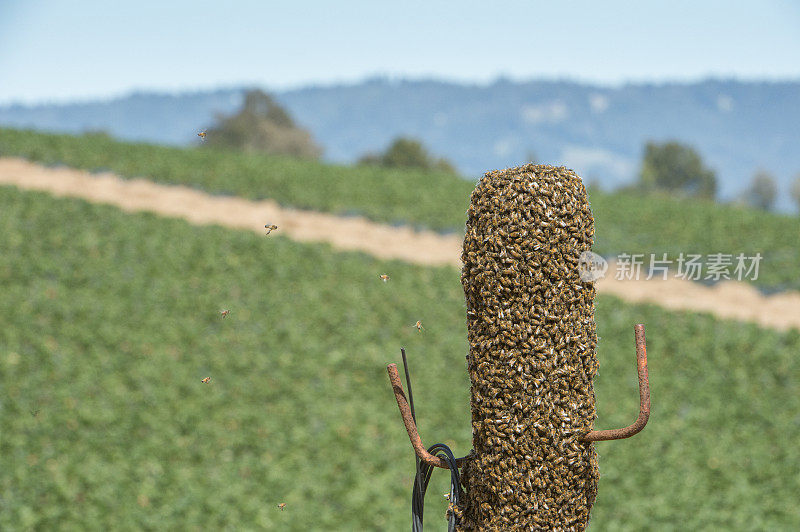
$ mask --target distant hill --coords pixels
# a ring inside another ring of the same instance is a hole
[[[610,189],[634,180],[645,141],[675,139],[694,145],[719,176],[723,199],[739,194],[759,167],[774,173],[781,189],[780,208],[789,209],[788,183],[800,168],[800,82],[750,82],[715,80],[684,84],[630,85],[613,88],[562,81],[515,82],[502,79],[487,85],[473,85],[436,81],[395,81],[374,78],[354,85],[318,86],[274,93],[301,125],[310,129],[329,161],[352,162],[368,151],[380,151],[398,134],[419,137],[434,154],[451,159],[465,175],[476,176],[489,169],[511,166],[527,161],[531,153],[540,162],[566,165],[577,170],[584,178]],[[0,107],[0,125],[66,132],[102,130],[122,139],[177,145],[197,142],[196,132],[212,123],[217,113],[230,113],[240,106],[244,88],[180,94],[135,93],[115,100],[68,104]]]

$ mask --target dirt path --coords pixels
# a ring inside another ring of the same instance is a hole
[[[421,232],[378,224],[359,217],[339,217],[322,213],[283,208],[273,201],[252,201],[238,198],[212,196],[186,187],[161,185],[143,179],[125,180],[111,174],[96,174],[64,168],[48,168],[15,158],[0,158],[0,184],[14,185],[23,189],[46,191],[57,196],[73,197],[116,206],[128,212],[146,211],[165,216],[181,218],[198,225],[212,224],[263,233],[265,223],[278,225],[280,234],[298,241],[327,242],[337,249],[362,251],[383,259],[395,259],[426,265],[449,265],[460,268],[461,236],[445,236],[432,232]],[[782,330],[800,327],[800,293],[794,292],[765,297],[749,284],[738,282],[724,282],[712,287],[678,279],[621,281],[613,279],[613,264],[609,269],[609,276],[597,283],[598,292],[615,295],[627,301],[654,303],[669,309],[708,312],[720,317],[757,323],[762,326]]]

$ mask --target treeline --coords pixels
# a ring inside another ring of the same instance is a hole
[[[204,143],[211,146],[284,155],[307,159],[319,159],[324,151],[313,139],[310,133],[295,123],[289,113],[268,94],[260,90],[251,90],[246,93],[243,106],[238,112],[228,116],[218,116],[214,125],[201,133]],[[716,172],[705,164],[700,154],[691,146],[674,140],[661,143],[649,142],[645,145],[637,183],[624,189],[641,193],[664,192],[681,196],[717,199],[718,183]],[[446,159],[432,155],[419,140],[399,136],[383,152],[364,154],[356,164],[395,168],[409,168],[458,174],[455,165]],[[754,173],[751,181],[734,202],[770,211],[774,206],[779,193],[776,178],[766,170],[762,169]],[[800,172],[790,186],[789,194],[800,211]]]
[[[715,171],[706,166],[698,152],[691,146],[674,141],[662,143],[648,142],[645,147],[637,184],[627,188],[643,192],[664,191],[672,194],[711,199],[716,199],[717,189],[717,177]],[[754,173],[751,181],[734,202],[769,211],[773,208],[779,192],[775,177],[763,168]],[[790,186],[789,194],[800,211],[800,172]]]
[[[200,134],[204,142],[210,146],[230,148],[251,152],[261,152],[278,155],[286,155],[306,159],[318,159],[323,151],[315,142],[309,132],[297,125],[287,111],[273,100],[270,95],[260,90],[251,90],[246,93],[243,106],[237,113],[227,116],[218,114],[215,124]]]
[[[208,146],[221,147],[245,151],[284,155],[306,159],[318,159],[324,151],[316,143],[309,132],[296,124],[288,112],[268,94],[260,90],[251,90],[246,93],[243,106],[239,111],[231,115],[218,115],[214,125],[200,133],[203,143]],[[358,160],[358,165],[370,165],[391,168],[412,168],[439,171],[453,174],[457,173],[454,165],[445,159],[433,156],[417,139],[401,137],[396,139],[382,153],[367,153]]]

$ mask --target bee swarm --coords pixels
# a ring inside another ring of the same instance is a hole
[[[598,470],[594,444],[579,441],[580,436],[592,429],[596,415],[593,379],[598,370],[594,316],[594,286],[580,279],[578,264],[580,253],[591,249],[594,230],[593,218],[581,178],[567,168],[533,164],[485,174],[472,194],[462,255],[462,282],[466,297],[469,350],[467,359],[471,385],[473,455],[461,473],[467,496],[458,509],[460,530],[505,530],[518,529],[585,530],[597,492]]]

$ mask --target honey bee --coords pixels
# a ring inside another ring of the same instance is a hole
[[[201,380],[201,382],[205,384],[206,384],[210,383],[211,379],[211,377],[207,377]]]
[[[421,332],[424,328],[421,323],[421,320],[418,320],[414,325],[417,329],[417,330]]]
[[[380,278],[384,283],[388,281],[391,278],[386,274],[382,274],[381,276],[380,274]]]
[[[266,235],[267,234],[268,235],[274,230],[278,229],[278,226],[273,224],[268,224],[264,226],[267,231]]]
[[[207,130],[203,130],[196,134],[203,140],[204,141],[205,141],[207,134]]]
[[[285,507],[286,505],[286,503],[279,503],[277,506],[282,512]]]
[[[230,313],[230,310],[228,309],[224,309],[220,311],[221,316],[223,319],[227,317]]]

